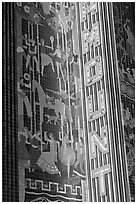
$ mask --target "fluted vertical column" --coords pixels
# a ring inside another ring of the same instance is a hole
[[[3,39],[2,43],[3,47],[3,53],[2,55],[3,65],[2,69],[3,73],[2,86],[3,84],[3,111],[2,109],[3,115],[3,168],[2,172],[3,178],[3,201],[9,201],[7,202],[14,201],[18,201],[18,170],[17,147],[17,104],[16,77],[17,73],[15,59],[15,28],[14,26],[16,22],[15,21],[15,4],[13,3],[4,3],[2,4],[3,18]]]

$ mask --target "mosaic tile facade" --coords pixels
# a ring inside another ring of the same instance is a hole
[[[75,12],[75,5],[72,3],[48,3],[17,3],[16,6],[18,23],[17,28],[17,56],[18,78],[18,129],[19,151],[19,183],[20,201],[76,201],[82,201],[82,196],[81,183],[85,181],[84,152],[83,136],[82,131],[83,121],[79,122],[81,117],[80,86],[78,56],[73,50],[73,40],[74,34],[72,30],[72,23],[76,21]]]
[[[125,21],[120,20],[115,17],[115,25],[113,28],[113,12],[117,14],[120,4],[89,2],[17,2],[5,4],[4,17],[4,35],[10,44],[8,54],[6,52],[6,47],[4,47],[4,69],[10,69],[10,72],[4,72],[5,81],[8,81],[14,89],[15,96],[9,85],[9,91],[7,95],[7,107],[3,106],[6,113],[10,110],[10,117],[13,117],[12,109],[14,112],[14,119],[10,122],[11,126],[14,122],[14,138],[11,140],[4,136],[4,145],[12,143],[4,150],[4,154],[9,153],[11,147],[15,151],[5,159],[13,158],[9,164],[11,169],[14,163],[14,173],[10,174],[9,183],[12,182],[12,176],[17,180],[14,190],[19,195],[14,198],[15,192],[11,191],[9,186],[9,191],[13,192],[13,196],[5,197],[5,201],[34,202],[109,202],[130,201],[129,186],[133,186],[131,180],[134,182],[134,74],[134,33],[129,19],[125,17]],[[120,35],[121,37],[120,29],[124,29],[124,40],[125,44],[123,45],[122,38],[118,41]],[[4,117],[5,130],[10,130],[5,115]],[[115,42],[114,27],[115,27],[117,47],[117,53],[113,46]],[[123,6],[119,16],[124,14],[126,6]],[[117,70],[117,56],[118,58],[120,85]],[[14,102],[8,99],[9,95],[14,98]],[[123,66],[122,62],[128,63],[128,67]],[[131,188],[132,200],[134,200],[133,190]],[[121,110],[121,100],[123,105],[123,113]],[[127,169],[129,172],[129,182],[128,180]],[[10,27],[9,32],[6,26]],[[126,139],[126,150],[125,147],[125,137]],[[6,173],[7,171],[6,166],[4,166]],[[10,24],[5,21],[8,19]],[[5,64],[8,55],[7,63]]]

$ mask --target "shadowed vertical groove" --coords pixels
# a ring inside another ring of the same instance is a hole
[[[3,3],[2,5],[3,19],[3,43],[2,41],[3,49],[3,56],[2,54],[3,62],[3,77],[2,81],[3,89],[3,120],[4,118],[3,125],[3,172],[2,170],[3,178],[3,198],[2,198],[5,203],[6,201],[11,202],[18,201],[18,170],[17,147],[17,94],[16,77],[17,73],[16,70],[15,43],[16,38],[15,31],[15,3]]]
[[[117,167],[116,171],[117,179],[119,183],[119,190],[118,192],[119,196],[118,200],[121,201],[129,201],[129,192],[127,178],[127,170],[122,167],[126,167],[125,160],[125,154],[124,145],[122,141],[124,141],[123,131],[122,126],[122,121],[121,114],[118,114],[118,110],[121,110],[120,103],[120,95],[118,83],[118,75],[116,67],[116,53],[113,47],[115,42],[114,39],[114,35],[111,34],[115,32],[114,31],[111,22],[113,23],[112,13],[111,12],[110,3],[101,3],[102,13],[104,16],[104,22],[105,22],[103,27],[105,28],[104,33],[105,39],[106,37],[105,46],[106,58],[108,65],[106,70],[106,74],[108,79],[108,89],[110,94],[109,96],[111,117],[110,120],[112,122],[111,127],[112,125],[114,143],[113,145],[116,152],[115,157],[116,161],[112,161],[117,163]],[[110,53],[109,55],[106,53]],[[107,21],[105,20],[108,19]],[[124,153],[124,158],[123,156]]]
[[[81,42],[82,38],[81,34],[80,17],[80,10],[79,6],[80,7],[79,3],[76,3],[77,9],[77,19],[79,31],[78,35],[79,41],[79,52],[80,58],[81,76],[82,89],[83,99],[82,97],[83,103],[83,113],[84,119],[85,135],[85,144],[86,142],[85,147],[86,151],[87,171],[88,182],[89,196],[89,202],[93,201],[92,200],[91,190],[92,186],[91,187],[92,183],[91,172],[90,164],[90,160],[89,143],[88,132],[87,123],[88,119],[87,121],[86,106],[86,95],[85,91],[84,72],[83,61],[82,50],[82,46]]]

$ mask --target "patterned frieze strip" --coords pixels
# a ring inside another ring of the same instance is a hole
[[[53,187],[54,189],[54,193],[56,190],[56,194],[57,193],[67,194],[67,189],[69,189],[70,194],[73,195],[78,195],[80,192],[80,195],[82,195],[82,191],[80,186],[74,186],[66,184],[65,183],[62,187],[62,191],[61,188],[59,185],[61,184],[52,182],[47,182],[40,180],[36,180],[28,179],[27,177],[26,182],[26,188],[29,188],[34,190],[38,190],[38,186],[39,188],[40,186],[42,191],[47,191],[52,192]]]

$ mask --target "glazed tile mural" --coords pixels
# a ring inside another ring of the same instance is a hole
[[[53,201],[82,201],[82,192],[81,187],[85,180],[84,152],[83,137],[82,129],[83,125],[81,118],[81,101],[78,56],[73,50],[73,39],[75,34],[72,30],[72,24],[76,22],[75,11],[75,7],[73,3],[58,4],[45,2],[45,3],[21,3],[16,3],[17,15],[17,28],[16,32],[17,36],[17,56],[18,78],[17,84],[18,90],[18,127],[19,161],[19,195],[20,201],[32,201],[36,202]],[[76,68],[74,72],[74,67]]]
[[[111,139],[117,138],[117,133],[111,134],[108,116],[107,97],[106,81],[104,69],[108,69],[104,66],[102,50],[103,48],[101,23],[98,19],[102,17],[97,3],[78,3],[76,13],[76,4],[72,2],[41,2],[36,3],[22,2],[16,3],[16,19],[17,17],[16,34],[17,78],[18,104],[18,142],[19,164],[19,202],[42,202],[53,201],[60,202],[73,201],[80,202],[88,200],[87,193],[92,192],[93,200],[98,201],[102,201],[126,199],[125,182],[119,191],[117,189],[115,179],[119,182],[119,187],[121,181],[119,177],[127,174],[120,170],[122,167],[122,159],[119,168],[116,164],[120,156],[114,153],[118,150],[121,152],[116,146],[116,142],[111,143]],[[122,3],[118,4],[114,4],[115,27],[120,83],[122,107],[123,113],[123,123],[125,132],[127,157],[129,176],[132,198],[134,201],[134,169],[135,161],[134,157],[135,107],[135,99],[134,42],[135,38],[134,29],[134,23],[129,14],[132,5]],[[84,114],[87,114],[87,122],[88,130],[86,135],[89,139],[90,144],[86,144],[84,135],[85,127]],[[82,87],[85,91],[85,107],[88,107],[88,112],[83,114],[83,93]],[[91,189],[88,189],[87,181],[90,176],[90,181]],[[81,77],[81,66],[83,66],[84,72],[84,76]],[[85,80],[84,88],[82,86],[81,78]],[[90,175],[87,175],[87,166],[89,166]],[[120,198],[121,191],[125,193],[122,198]],[[106,43],[106,50],[110,45]],[[80,30],[77,29],[78,21]],[[89,155],[89,163],[88,161],[87,150]],[[106,8],[102,13],[106,14]],[[79,9],[81,13],[78,15]],[[81,39],[82,43],[78,43]]]

